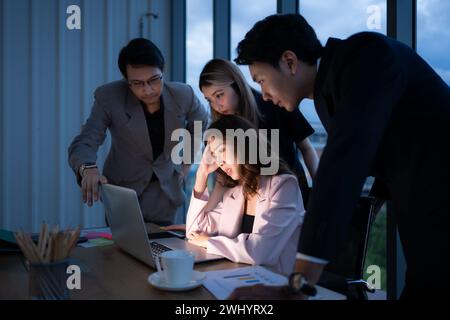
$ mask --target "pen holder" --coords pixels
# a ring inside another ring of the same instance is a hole
[[[30,263],[29,276],[29,294],[31,300],[66,300],[70,299],[69,291],[67,285],[67,277],[68,279],[67,269],[69,265],[68,259],[50,263]]]

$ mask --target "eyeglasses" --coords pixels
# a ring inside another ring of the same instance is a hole
[[[129,85],[133,88],[139,90],[141,90],[145,88],[145,84],[147,84],[154,90],[155,90],[159,89],[162,83],[162,81],[163,75],[161,74],[159,75],[151,78],[145,81],[139,80],[132,80],[128,81]]]

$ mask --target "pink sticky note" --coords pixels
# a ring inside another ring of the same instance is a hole
[[[112,235],[110,233],[104,232],[87,232],[84,236],[88,239],[104,238],[110,240],[112,240]]]

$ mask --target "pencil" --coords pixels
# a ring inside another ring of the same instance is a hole
[[[41,226],[37,244],[32,240],[31,234],[18,230],[14,235],[18,245],[27,260],[31,263],[50,263],[67,259],[76,244],[81,232],[81,226],[79,226],[73,231],[70,227],[65,230],[60,230],[58,225],[51,227],[44,222]]]

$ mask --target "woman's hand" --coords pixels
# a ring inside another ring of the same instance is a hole
[[[195,245],[206,248],[207,247],[207,243],[210,238],[210,237],[207,233],[201,232],[192,232],[187,235],[187,237],[189,242]]]
[[[196,178],[194,186],[194,196],[198,198],[203,194],[207,186],[207,179],[209,174],[217,170],[218,166],[216,162],[211,153],[210,147],[208,143],[203,153],[201,162],[197,171]]]
[[[201,162],[198,169],[197,173],[208,176],[211,173],[217,170],[218,166],[212,154],[211,147],[210,149],[210,144],[207,144],[203,153]]]

